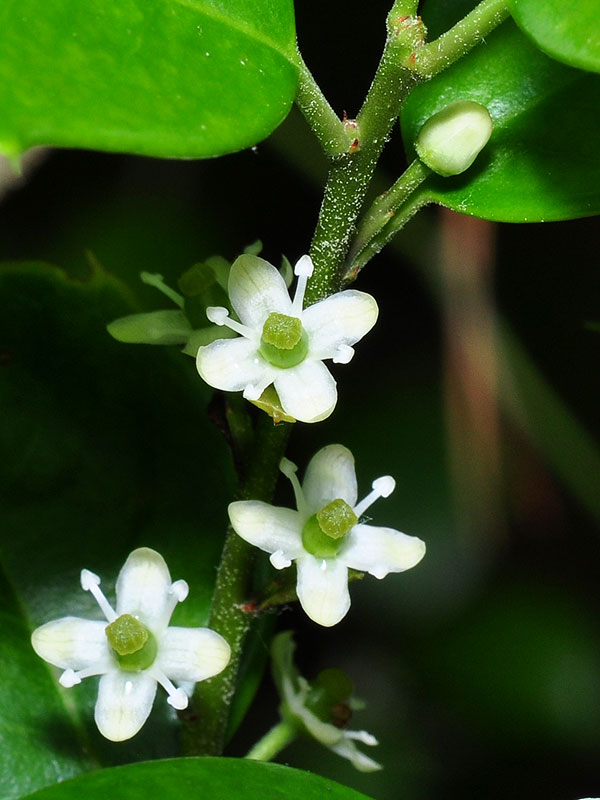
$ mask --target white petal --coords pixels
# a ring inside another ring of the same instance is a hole
[[[299,600],[306,614],[314,621],[321,625],[328,627],[335,625],[345,616],[350,606],[350,599],[347,582],[347,567],[336,559],[318,559],[311,555],[307,555],[297,561],[298,580],[297,585],[297,592]]]
[[[338,499],[343,499],[352,507],[356,506],[357,496],[357,484],[354,458],[350,450],[340,444],[333,444],[320,449],[311,459],[306,469],[302,486],[310,514],[315,513],[333,500]]]
[[[261,501],[237,501],[229,504],[228,511],[232,526],[238,535],[246,541],[268,553],[280,552],[286,559],[293,560],[304,553],[301,540],[302,523],[300,514],[295,510],[273,506]]]
[[[116,669],[100,678],[97,703],[95,709],[95,720],[101,734],[111,741],[121,741],[131,738],[140,730],[150,713],[156,692],[156,680],[145,672],[129,673]]]
[[[227,391],[240,391],[250,384],[262,383],[270,370],[274,373],[273,368],[269,366],[258,353],[256,342],[241,337],[234,339],[219,339],[204,347],[199,348],[196,361],[196,365],[200,375],[206,383],[215,388]]]
[[[333,358],[341,345],[352,345],[361,339],[375,324],[378,314],[378,307],[374,298],[369,294],[355,290],[346,290],[329,297],[309,307],[302,313],[302,325],[309,337],[309,354],[312,359]]]
[[[274,384],[284,411],[298,420],[306,423],[321,421],[330,415],[335,407],[337,400],[336,382],[326,367],[321,361],[305,360],[296,366],[288,369],[278,370],[274,380]]]
[[[425,543],[417,537],[410,536],[390,528],[373,526],[364,524],[357,524],[351,531],[337,556],[348,566],[354,569],[368,572],[378,578],[382,578],[390,572],[402,572],[415,566],[423,558],[426,548]]]
[[[118,615],[127,613],[137,617],[155,634],[160,634],[167,625],[174,606],[173,599],[170,594],[171,580],[168,568],[162,556],[151,548],[138,548],[130,554],[120,572],[116,584],[117,603],[116,610]]]
[[[292,305],[285,282],[278,270],[265,260],[251,254],[244,254],[237,258],[231,268],[228,285],[230,300],[242,323],[257,330],[260,335],[265,321],[270,313],[276,312],[290,315]]]
[[[352,740],[345,738],[338,743],[330,746],[331,750],[342,757],[348,759],[357,770],[364,772],[369,772],[376,771],[382,768],[380,764],[364,754],[358,749]]]
[[[76,671],[98,664],[110,669],[113,664],[105,632],[107,625],[107,621],[93,621],[72,617],[66,617],[43,624],[32,633],[32,646],[36,653],[47,662],[63,669],[71,668]]]
[[[169,627],[164,633],[161,639],[159,652],[155,663],[171,681],[191,681],[196,682],[204,680],[220,673],[229,663],[231,652],[229,644],[221,635],[207,628],[195,628]]]

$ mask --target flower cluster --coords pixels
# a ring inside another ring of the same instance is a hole
[[[371,493],[358,503],[357,483],[353,456],[347,448],[336,444],[322,448],[309,462],[301,487],[296,475],[296,466],[286,459],[281,462],[281,471],[291,480],[295,493],[297,510],[278,507],[259,501],[237,501],[230,504],[229,515],[233,528],[241,538],[269,553],[271,562],[276,569],[288,568],[294,560],[297,567],[297,594],[303,609],[312,620],[324,626],[332,626],[339,622],[349,611],[348,568],[368,572],[380,579],[392,572],[401,572],[416,566],[426,553],[423,541],[390,528],[378,527],[358,521],[377,498],[389,496],[396,486],[392,476],[383,476],[373,481]]]
[[[373,297],[361,291],[346,290],[333,295],[305,309],[303,305],[306,284],[314,269],[310,256],[303,256],[294,267],[298,282],[294,298],[290,299],[286,283],[278,270],[266,261],[252,254],[243,254],[232,264],[228,285],[230,302],[240,321],[232,319],[227,308],[216,306],[207,308],[207,316],[215,325],[226,326],[241,336],[234,339],[218,340],[198,349],[197,368],[202,378],[213,387],[228,391],[243,391],[244,397],[255,402],[271,384],[275,386],[283,412],[299,421],[312,422],[323,420],[331,414],[337,402],[336,382],[322,360],[331,359],[336,363],[348,363],[354,354],[352,346],[372,328],[377,319],[378,307]]]
[[[130,554],[120,572],[116,586],[117,603],[115,611],[99,588],[100,578],[85,568],[81,573],[81,587],[92,593],[106,619],[102,621],[66,617],[46,623],[32,633],[32,644],[35,652],[45,660],[64,670],[59,680],[68,689],[90,676],[101,675],[95,713],[95,721],[100,731],[108,740],[119,741],[129,739],[139,731],[151,711],[158,682],[168,692],[167,702],[178,711],[188,706],[188,695],[182,684],[190,691],[193,684],[219,674],[229,663],[230,647],[223,637],[208,628],[167,627],[175,606],[188,596],[188,584],[181,579],[172,583],[167,565],[160,554],[148,548],[139,548]]]

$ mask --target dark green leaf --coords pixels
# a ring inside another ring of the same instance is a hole
[[[23,742],[39,740],[40,730],[53,733],[53,747],[70,755],[64,771],[57,756],[58,779],[71,776],[84,746],[76,719],[78,715],[99,761],[111,763],[177,754],[175,718],[159,692],[154,713],[138,737],[122,746],[103,741],[91,721],[97,682],[93,677],[65,692],[42,662],[29,659],[27,630],[46,621],[69,614],[99,618],[93,599],[78,586],[82,566],[99,573],[110,599],[117,574],[127,554],[138,545],[152,546],[164,555],[174,578],[185,578],[190,584],[190,597],[175,610],[174,624],[205,625],[226,521],[226,506],[233,489],[232,469],[225,445],[206,417],[205,405],[210,393],[198,377],[192,360],[176,351],[118,344],[105,331],[106,322],[131,310],[126,290],[115,280],[97,270],[86,283],[68,280],[60,270],[36,263],[0,268],[0,291],[5,304],[0,325],[1,374],[0,403],[3,410],[2,451],[11,455],[0,462],[0,549],[3,568],[18,597],[20,641],[4,640],[8,660],[28,658],[21,677],[24,693],[41,672],[53,688],[54,698],[37,706],[35,714],[23,714],[23,735],[4,741],[4,754],[30,775],[24,791],[49,781]],[[0,682],[0,730],[14,715],[10,683]]]
[[[470,99],[487,106],[494,121],[494,130],[487,146],[467,173],[453,178],[431,177],[427,183],[431,199],[458,211],[489,219],[510,222],[555,220],[600,214],[600,160],[597,153],[597,131],[600,125],[600,79],[562,65],[546,56],[533,46],[511,21],[507,21],[482,44],[455,65],[413,92],[406,103],[402,117],[403,135],[409,151],[414,154],[413,143],[421,127],[430,116],[455,100]]]
[[[521,29],[544,51],[549,55],[568,64],[585,70],[600,71],[600,15],[597,0],[580,0],[575,4],[569,0],[506,0],[513,17]]]
[[[248,147],[267,136],[287,115],[295,94],[297,74],[293,61],[295,34],[292,0],[166,0],[140,4],[134,0],[56,0],[41,4],[35,0],[7,0],[0,8],[0,151],[12,156],[35,144],[90,148],[169,157],[210,157]]]
[[[183,797],[201,797],[205,800],[235,800],[299,800],[369,800],[366,796],[342,785],[310,773],[275,764],[238,759],[212,758],[193,759],[189,758],[158,761],[107,769],[45,789],[31,796],[39,800],[80,800],[84,797],[88,800],[146,800],[149,795],[167,800],[179,800]]]

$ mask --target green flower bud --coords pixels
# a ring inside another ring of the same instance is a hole
[[[446,177],[460,174],[469,168],[490,138],[493,126],[492,120],[486,107],[473,101],[465,100],[452,103],[434,115],[423,125],[416,139],[415,146],[418,155],[422,162],[437,174]]]

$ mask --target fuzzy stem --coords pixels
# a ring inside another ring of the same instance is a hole
[[[277,754],[291,743],[298,736],[298,729],[289,722],[282,720],[267,732],[251,749],[246,756],[247,759],[263,761],[269,761],[274,758]]]
[[[217,676],[197,685],[190,708],[183,715],[182,749],[185,755],[218,755],[223,750],[230,705],[234,693],[243,645],[253,617],[242,609],[250,594],[254,563],[257,550],[243,540],[229,527],[217,576],[208,626],[223,636],[231,646],[232,656],[228,667]],[[238,499],[271,500],[279,472],[278,467],[291,431],[291,425],[282,423],[276,427],[266,414],[261,414],[258,419],[253,451],[248,471],[238,493]]]

